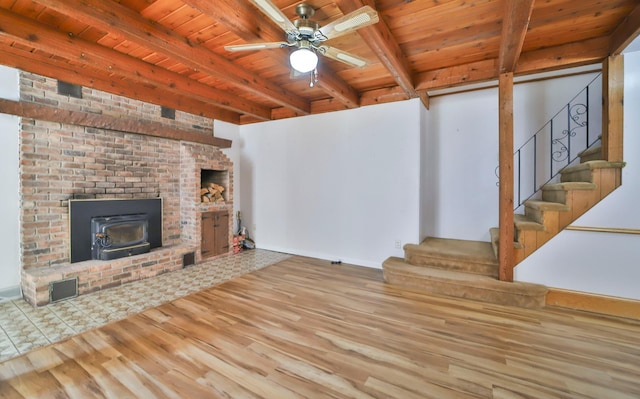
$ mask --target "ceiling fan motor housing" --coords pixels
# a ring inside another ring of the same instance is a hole
[[[297,6],[296,7],[296,13],[300,18],[304,19],[308,19],[314,15],[315,11],[313,7],[305,3],[302,3]]]
[[[298,30],[301,35],[305,37],[313,37],[315,32],[319,27],[318,23],[314,21],[306,19],[301,19],[294,21],[294,24]]]

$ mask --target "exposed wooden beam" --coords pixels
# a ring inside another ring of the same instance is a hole
[[[424,105],[427,110],[430,109],[430,98],[427,92],[422,92],[420,93],[419,93],[421,100],[422,104]]]
[[[584,41],[527,52],[522,53],[515,71],[518,74],[524,74],[572,67],[591,64],[600,62],[608,55],[609,41],[607,37],[602,37]]]
[[[91,67],[80,68],[72,66],[65,60],[54,58],[39,51],[33,52],[24,51],[4,44],[0,49],[0,58],[5,65],[52,78],[122,96],[172,108],[189,113],[236,124],[240,124],[240,114],[224,109],[219,108],[213,104],[196,100],[188,96],[182,96],[175,92],[166,90],[161,87],[154,87],[147,85],[141,85],[128,79],[100,72]]]
[[[624,158],[623,149],[624,111],[624,55],[610,56],[603,63],[603,76],[602,83],[603,97],[602,124],[602,154],[604,159],[610,162],[622,162]]]
[[[419,74],[416,80],[418,83],[416,87],[419,90],[432,90],[458,86],[476,82],[481,82],[497,78],[498,74],[498,69],[497,60],[486,60],[463,65],[458,65],[447,68],[437,69]]]
[[[264,23],[265,17],[245,0],[218,0],[214,2],[207,0],[182,0],[188,5],[222,24],[241,38],[249,43],[263,41],[272,42],[285,40],[285,33],[270,23]],[[349,108],[359,107],[359,94],[324,63],[318,67],[319,75],[319,81],[315,85],[326,93],[342,102]],[[287,61],[287,53],[282,51],[264,50],[264,54],[289,68]]]
[[[269,81],[242,68],[238,68],[234,63],[197,44],[190,42],[185,38],[160,25],[147,20],[134,11],[115,2],[107,2],[100,0],[35,0],[36,2],[77,20],[85,21],[96,28],[117,34],[142,46],[174,59],[195,70],[199,70],[224,80],[245,91],[274,102],[302,114],[307,114],[311,111],[309,102],[297,95]]]
[[[578,43],[574,43],[527,52],[521,54],[515,71],[518,75],[585,65],[601,62],[607,54],[608,44],[607,38],[597,38]],[[416,89],[420,91],[429,90],[435,90],[497,79],[499,72],[499,59],[491,59],[471,63],[453,66],[424,72],[417,75],[416,80]]]
[[[422,91],[439,89],[496,79],[498,75],[498,69],[497,60],[491,59],[463,65],[459,65],[430,71],[425,72],[418,75],[416,80],[417,84],[416,88]]]
[[[367,91],[362,93],[361,100],[361,106],[386,103],[405,100],[409,99],[409,98],[403,89],[396,85],[395,87],[379,89]]]
[[[409,98],[414,98],[419,97],[414,84],[413,74],[405,56],[397,41],[383,19],[379,19],[381,20],[376,24],[361,28],[358,32],[368,46],[374,51],[393,77],[397,83],[405,92]],[[371,0],[339,0],[337,4],[341,11],[346,14],[355,10],[363,6],[368,5],[375,9],[375,3]]]
[[[616,29],[612,34],[610,39],[609,52],[610,55],[617,55],[621,53],[634,39],[640,35],[640,3]]]
[[[499,74],[499,251],[498,255],[499,265],[499,278],[503,281],[513,281],[514,255],[514,165],[513,154],[514,150],[513,127],[513,72]]]
[[[524,42],[534,4],[534,0],[520,0],[518,1],[504,1],[504,13],[499,54],[499,69],[500,73],[513,72],[517,64]]]
[[[46,105],[26,102],[22,102],[0,99],[0,113],[10,114],[22,117],[48,121],[123,132],[132,133],[175,140],[187,141],[215,146],[221,148],[230,148],[232,141],[219,138],[199,132],[183,130],[166,126],[158,122],[135,119],[128,119],[79,111],[66,110]]]
[[[360,97],[354,88],[345,83],[341,78],[332,71],[328,70],[326,65],[318,65],[318,80],[315,85],[334,98],[342,103],[348,108],[356,108],[360,106]]]
[[[63,33],[40,24],[30,19],[22,17],[0,8],[0,36],[5,37],[27,46],[102,70],[108,73],[113,73],[158,87],[163,87],[179,96],[188,93],[192,97],[205,102],[210,102],[235,112],[248,113],[264,120],[271,119],[271,110],[235,96],[231,96],[227,93],[178,74],[104,47]]]

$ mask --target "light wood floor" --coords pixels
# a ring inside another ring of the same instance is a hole
[[[640,398],[640,323],[629,320],[605,318],[562,310],[526,310],[429,296],[393,288],[383,283],[381,271],[298,257],[289,260],[52,345],[0,364],[0,397],[145,398],[403,398]]]

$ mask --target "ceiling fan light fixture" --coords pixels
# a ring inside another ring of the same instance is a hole
[[[312,71],[316,68],[318,61],[318,57],[316,53],[308,48],[302,47],[294,51],[290,55],[290,64],[292,68],[301,73],[307,73]]]

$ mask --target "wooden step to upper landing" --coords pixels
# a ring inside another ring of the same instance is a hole
[[[602,154],[602,149],[601,145],[595,145],[584,150],[578,154],[581,163],[582,163],[595,160],[601,160],[603,159]]]
[[[541,285],[518,282],[504,282],[490,276],[432,267],[411,265],[401,258],[390,257],[383,264],[384,279],[388,283],[423,292],[486,302],[496,304],[529,308],[544,308],[547,288]]]
[[[427,266],[436,268],[452,270],[478,274],[496,277],[498,276],[498,262],[491,248],[491,244],[487,242],[447,239],[428,237],[420,245],[410,244],[404,245],[405,257],[405,261],[410,264],[418,266]]]
[[[627,164],[624,162],[610,162],[602,160],[593,160],[566,167],[560,172],[561,176],[561,182],[587,182],[599,185],[602,179],[602,177],[609,178],[620,174],[622,168]]]
[[[568,195],[574,191],[593,191],[597,189],[597,185],[590,182],[562,182],[564,183],[546,184],[542,187],[542,197],[543,201],[553,202],[565,204],[569,201]]]

